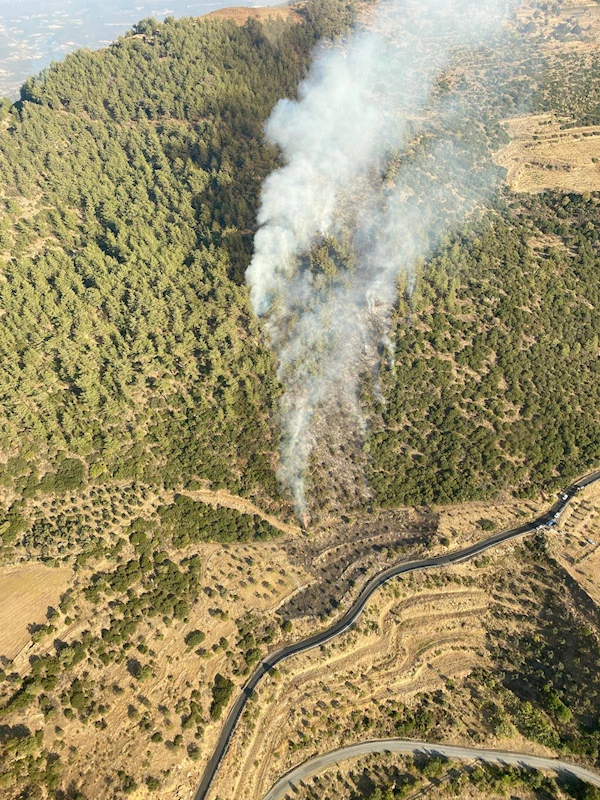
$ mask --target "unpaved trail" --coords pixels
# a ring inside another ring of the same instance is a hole
[[[272,515],[262,510],[245,498],[232,494],[225,490],[217,490],[202,489],[192,491],[184,490],[179,493],[186,496],[196,501],[211,505],[214,507],[220,506],[232,509],[248,515],[257,515],[267,522],[272,526],[288,536],[297,536],[301,534],[301,530],[299,526],[288,524],[283,522]]]

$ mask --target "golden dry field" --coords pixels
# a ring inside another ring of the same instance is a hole
[[[115,771],[137,785],[135,797],[153,796],[144,783],[150,776],[158,781],[162,798],[187,798],[194,789],[219,734],[223,718],[211,720],[209,713],[211,687],[217,673],[230,677],[234,685],[233,699],[245,680],[243,626],[249,627],[261,653],[325,627],[348,605],[367,579],[394,561],[447,550],[483,537],[483,520],[501,529],[535,516],[550,501],[544,497],[536,501],[513,501],[495,504],[467,504],[428,511],[402,510],[357,514],[307,535],[264,514],[283,536],[272,541],[229,545],[202,543],[166,553],[180,567],[196,556],[202,591],[184,619],[163,620],[160,614],[140,619],[130,644],[115,661],[104,659],[102,646],[90,644],[79,662],[59,676],[54,688],[43,690],[43,714],[36,703],[8,719],[33,731],[44,727],[47,750],[61,755],[65,778],[90,796],[110,798],[115,790]],[[413,698],[467,677],[473,668],[486,663],[484,620],[492,598],[481,583],[489,567],[467,564],[448,571],[396,582],[376,593],[358,627],[331,646],[291,660],[265,681],[235,737],[216,786],[220,797],[258,797],[283,770],[313,752],[350,740],[355,735],[357,714],[399,700],[409,708]],[[30,605],[9,608],[13,649],[4,660],[5,673],[25,677],[36,659],[68,652],[75,643],[101,641],[121,601],[118,594],[108,604],[89,590],[98,576],[129,560],[135,551],[121,536],[133,516],[152,520],[158,507],[173,502],[173,492],[156,496],[139,485],[116,487],[95,487],[88,496],[32,499],[22,514],[42,515],[48,524],[76,510],[103,532],[104,556],[82,559],[71,568],[28,564],[7,568],[6,592],[26,578],[35,589]],[[254,514],[263,512],[239,497],[206,489],[189,492],[200,505],[231,507]],[[457,741],[471,741],[467,730],[477,730],[476,714],[471,720],[463,697],[457,708],[464,725],[446,730]],[[507,546],[492,563],[514,569],[513,547]],[[200,648],[186,645],[186,637],[196,630],[206,634]],[[63,542],[58,535],[46,557],[61,553],[69,544],[68,534]],[[85,696],[85,708],[72,707],[74,690]],[[125,592],[131,598],[142,594],[136,583]],[[73,554],[75,561],[87,545],[85,537]],[[40,630],[32,637],[26,627],[34,622]],[[373,731],[386,722],[373,716]],[[7,682],[3,702],[10,698],[11,682]],[[49,605],[59,612],[45,619]]]
[[[538,192],[546,190],[557,190],[567,192],[591,192],[600,190],[600,126],[562,128],[561,121],[549,115],[536,115],[509,120],[505,126],[511,141],[497,156],[497,163],[507,169],[507,182],[512,190],[518,192]]]
[[[72,570],[68,567],[53,568],[34,563],[4,568],[0,571],[0,655],[13,660],[31,639],[29,627],[46,623],[48,609],[57,605],[61,595],[69,584],[72,577]]]

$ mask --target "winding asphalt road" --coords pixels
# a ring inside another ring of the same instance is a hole
[[[194,800],[205,800],[215,775],[226,752],[235,729],[248,700],[263,677],[279,663],[292,656],[320,646],[348,630],[360,616],[372,594],[386,582],[402,574],[455,564],[472,558],[502,543],[554,523],[556,515],[560,515],[580,489],[600,480],[600,471],[596,471],[571,486],[560,494],[560,498],[546,514],[518,528],[496,534],[466,548],[435,557],[400,563],[392,566],[375,576],[367,583],[346,613],[329,628],[303,640],[281,648],[266,656],[256,668],[230,710],[213,754],[206,767],[200,784],[194,796]]]
[[[510,752],[433,744],[407,740],[389,739],[363,742],[335,750],[315,757],[294,768],[279,780],[265,796],[263,800],[280,800],[301,781],[309,778],[321,772],[329,766],[354,757],[377,753],[389,752],[414,755],[441,756],[451,759],[483,762],[501,765],[524,766],[539,770],[545,770],[569,774],[600,788],[600,775],[578,766],[560,760]]]

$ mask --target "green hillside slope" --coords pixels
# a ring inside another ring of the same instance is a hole
[[[262,141],[261,126],[278,98],[294,93],[317,38],[344,28],[349,12],[331,1],[313,4],[301,22],[248,23],[241,28],[230,22],[190,19],[140,23],[133,33],[101,52],[80,51],[26,83],[21,102],[10,111],[5,107],[0,136],[0,479],[7,497],[52,489],[64,458],[81,459],[80,480],[135,479],[175,486],[204,478],[238,492],[277,494],[272,454],[276,447],[273,404],[278,393],[272,357],[262,344],[241,281],[248,256],[261,181],[276,163],[276,152]]]

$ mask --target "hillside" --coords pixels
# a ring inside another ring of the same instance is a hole
[[[277,99],[294,93],[317,39],[343,29],[354,12],[325,1],[297,7],[292,18],[249,19],[242,27],[227,19],[144,21],[105,52],[78,52],[24,84],[21,103],[4,109],[0,142],[0,195],[1,310],[0,500],[6,513],[4,544],[9,546],[31,522],[28,499],[59,491],[132,480],[153,491],[210,486],[244,495],[286,515],[291,509],[275,478],[278,438],[276,408],[280,391],[273,357],[250,309],[242,277],[250,256],[260,184],[277,162],[277,153],[265,143],[260,128]],[[367,380],[362,399],[369,426],[367,441],[350,442],[330,419],[328,445],[313,458],[311,503],[317,515],[338,502],[359,506],[370,500],[385,505],[484,499],[506,490],[528,495],[559,485],[596,462],[600,452],[597,359],[597,196],[572,192],[579,172],[570,173],[570,182],[555,181],[556,193],[497,196],[488,212],[451,236],[418,271],[413,293],[401,295],[395,315],[395,368],[380,376],[386,405],[381,406]],[[582,95],[581,84],[595,74],[595,50],[587,43],[589,73],[575,68],[552,42],[552,17],[537,10],[532,16],[545,20],[517,48],[512,38],[482,53],[477,83],[471,65],[453,64],[446,84],[460,86],[459,101],[486,122],[456,130],[455,146],[476,136],[514,171],[529,152],[508,115],[522,114],[523,96],[534,111],[561,118],[559,140],[593,148],[595,90]],[[570,106],[556,89],[560,74],[567,83]],[[340,253],[314,254],[329,269]],[[365,470],[368,485],[355,492]],[[419,151],[418,139],[405,156]]]
[[[261,184],[280,159],[263,135],[263,126],[278,99],[295,96],[319,40],[337,37],[369,4],[309,0],[284,9],[142,23],[103,52],[78,52],[24,83],[19,103],[0,105],[0,792],[10,799],[190,797],[217,740],[226,708],[265,652],[323,627],[371,576],[394,560],[443,551],[534,516],[551,502],[550,494],[600,463],[600,185],[597,179],[600,3],[525,1],[511,30],[467,63],[453,63],[437,83],[438,97],[454,92],[467,121],[451,132],[457,153],[475,151],[502,179],[498,191],[417,265],[414,286],[400,285],[393,316],[394,358],[379,373],[381,393],[366,373],[359,403],[369,425],[353,437],[343,416],[329,418],[307,475],[313,526],[301,531],[287,493],[277,481],[280,383],[266,333],[252,311],[243,276],[251,256]],[[455,569],[392,584],[373,600],[359,629],[272,675],[253,703],[216,784],[221,798],[258,797],[293,762],[351,737],[402,733],[559,752],[598,767],[598,502],[589,493],[565,522],[566,538],[546,538]],[[315,273],[331,276],[347,256],[341,242],[325,241],[307,256]],[[390,183],[400,162],[421,157],[440,122],[432,115],[425,130],[386,166]],[[533,797],[536,788],[513,775],[520,790]],[[329,782],[335,797],[347,775]],[[468,783],[474,800],[487,788]]]
[[[600,655],[600,612],[585,587],[597,584],[598,527],[598,489],[582,497],[561,525],[561,531],[496,549],[472,562],[400,578],[379,590],[371,599],[362,620],[349,631],[316,650],[296,656],[263,682],[235,737],[216,782],[215,794],[225,800],[237,798],[244,787],[246,797],[260,800],[286,771],[318,754],[360,742],[393,738],[554,756],[598,770],[600,737],[597,675]],[[361,800],[376,786],[386,786],[385,773],[394,759],[374,755],[368,763],[342,762],[286,794],[285,799],[327,797]],[[482,781],[469,788],[468,770],[448,775],[437,794],[435,785],[416,786],[418,771],[398,782],[398,797],[417,797],[421,787],[427,797],[455,796],[494,797],[514,786],[517,796],[530,796],[515,774],[504,782]],[[584,787],[549,783],[529,786],[540,791],[537,797],[597,797],[593,789],[586,796]],[[428,538],[429,554],[436,549],[435,539]],[[566,561],[576,580],[562,566]]]
[[[3,108],[0,147],[1,366],[0,446],[3,466],[0,478],[5,509],[20,498],[107,480],[141,480],[154,486],[189,485],[201,478],[238,493],[277,497],[273,463],[276,440],[273,409],[278,392],[271,355],[261,341],[241,283],[261,181],[278,159],[262,138],[260,127],[278,98],[294,93],[316,40],[346,25],[348,12],[328,1],[306,9],[300,25],[275,20],[262,26],[251,19],[242,28],[229,21],[188,19],[159,25],[148,20],[103,52],[80,51],[25,84],[20,104]]]

